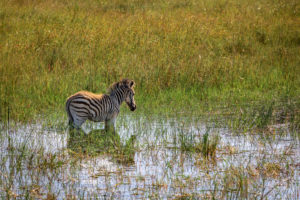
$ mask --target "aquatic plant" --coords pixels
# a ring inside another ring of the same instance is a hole
[[[191,134],[180,134],[180,139],[179,137],[180,143],[180,149],[183,151],[191,152],[200,153],[206,158],[214,158],[216,154],[217,146],[219,143],[220,138],[219,137],[218,135],[209,134],[209,129],[202,137],[200,141],[198,143],[197,140],[196,141],[195,136]]]

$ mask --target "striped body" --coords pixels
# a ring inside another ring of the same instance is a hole
[[[69,124],[79,129],[81,126],[87,119],[96,122],[105,122],[105,128],[109,130],[109,126],[113,125],[115,128],[115,122],[116,118],[119,113],[122,102],[125,101],[132,111],[134,111],[136,107],[133,96],[134,94],[133,88],[134,82],[126,79],[123,80],[112,85],[110,89],[109,94],[96,94],[86,91],[81,91],[76,93],[68,98],[66,104],[66,109],[68,116],[69,120]]]

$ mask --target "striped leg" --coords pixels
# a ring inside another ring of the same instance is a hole
[[[73,124],[76,129],[80,129],[81,125],[88,119],[86,118],[78,117],[80,118],[74,117],[74,121]]]
[[[114,135],[115,133],[115,128],[116,118],[111,118],[113,119],[107,120],[105,122],[105,129],[107,132],[112,131],[113,131]]]

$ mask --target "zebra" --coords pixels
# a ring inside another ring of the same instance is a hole
[[[70,127],[80,129],[81,125],[87,120],[90,120],[96,122],[105,122],[105,130],[108,131],[113,127],[114,134],[115,132],[115,127],[116,119],[120,111],[120,107],[123,101],[125,101],[130,109],[132,111],[136,110],[136,104],[134,98],[135,93],[133,88],[135,84],[134,80],[125,79],[114,83],[109,87],[108,94],[95,94],[91,92],[85,91],[80,91],[69,97],[66,102],[66,110],[68,117]]]

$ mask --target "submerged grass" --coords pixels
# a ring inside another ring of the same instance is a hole
[[[112,156],[117,162],[124,164],[132,163],[136,149],[135,146],[136,135],[132,135],[123,145],[118,134],[111,133],[104,130],[94,130],[86,134],[82,131],[76,130],[70,130],[68,142],[68,149],[75,155],[81,154],[83,156],[96,156],[103,155],[107,154]]]
[[[79,90],[88,90],[94,92],[104,92],[111,83],[124,77],[130,77],[136,81],[136,100],[139,107],[138,112],[167,113],[171,110],[175,113],[184,109],[199,113],[209,110],[221,105],[237,105],[255,101],[279,101],[282,97],[299,102],[299,40],[298,18],[299,8],[298,1],[245,1],[213,1],[209,0],[199,1],[190,0],[160,1],[137,1],[133,0],[121,1],[57,1],[53,0],[41,1],[5,1],[0,1],[0,39],[1,43],[0,86],[0,116],[2,121],[7,119],[7,111],[9,107],[11,118],[20,121],[28,120],[42,116],[52,118],[54,113],[61,115],[64,111],[65,98]],[[264,126],[269,121],[267,115],[266,120],[262,120],[258,126]],[[299,103],[295,108],[299,113]]]
[[[268,101],[264,101],[252,102],[252,104],[240,105],[230,108],[233,109],[229,112],[231,116],[227,117],[226,123],[229,125],[227,126],[237,131],[248,132],[253,130],[256,131],[263,131],[267,130],[271,131],[273,128],[271,127],[275,125],[280,126],[284,126],[289,128],[291,132],[295,132],[295,136],[299,137],[299,131],[298,133],[300,122],[300,112],[299,107],[300,105],[298,100],[293,101],[285,98],[285,99],[276,100]]]
[[[209,134],[209,131],[207,131],[202,137],[198,143],[194,135],[190,134],[185,134],[187,133],[182,134],[182,132],[179,136],[179,138],[180,150],[184,152],[189,152],[200,153],[206,158],[215,158],[217,148],[220,139],[218,135]]]
[[[140,120],[133,120],[125,114],[121,126],[117,127],[120,135],[108,134],[103,130],[93,130],[87,136],[81,131],[70,131],[40,126],[34,127],[14,126],[9,131],[1,132],[0,139],[0,198],[43,199],[53,197],[54,199],[71,198],[85,199],[90,198],[139,198],[168,198],[175,197],[179,199],[261,199],[270,198],[295,199],[297,195],[298,171],[297,154],[299,150],[299,142],[287,135],[280,137],[271,137],[247,134],[238,135],[228,132],[226,128],[212,128],[212,124],[205,124],[201,122],[179,116],[175,119],[150,120],[139,115]],[[165,131],[163,127],[169,127]]]

